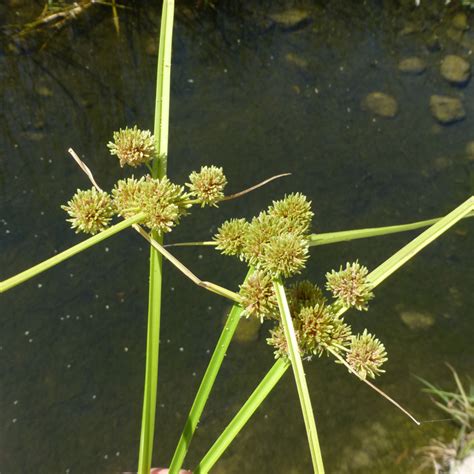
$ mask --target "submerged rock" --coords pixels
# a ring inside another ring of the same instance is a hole
[[[421,59],[417,57],[409,57],[403,59],[399,62],[398,67],[399,71],[406,74],[410,74],[417,75],[422,74],[426,70],[426,66],[425,62]]]
[[[465,110],[461,101],[459,98],[447,96],[433,95],[430,99],[430,109],[433,116],[442,124],[450,124],[464,119],[466,115]]]
[[[460,85],[465,84],[469,80],[471,71],[469,62],[463,58],[459,56],[453,55],[448,55],[443,58],[441,65],[441,69],[440,67],[441,74],[445,79],[452,83]]]
[[[310,22],[311,18],[310,12],[306,10],[300,9],[290,9],[283,12],[275,13],[269,15],[269,18],[275,22],[279,26],[286,29],[293,29],[304,25]]]
[[[237,328],[234,336],[236,341],[243,343],[254,342],[258,340],[261,324],[258,318],[254,317],[250,317],[248,318],[242,317]]]
[[[387,118],[391,118],[395,117],[398,111],[398,106],[397,102],[395,98],[387,94],[380,92],[372,92],[365,97],[362,102],[362,107],[364,110],[368,110],[377,115],[383,117]]]
[[[304,58],[294,53],[289,53],[285,54],[285,59],[287,62],[292,64],[302,69],[305,69],[308,65],[308,61]]]
[[[415,311],[408,310],[400,312],[400,317],[404,324],[413,330],[426,329],[434,325],[435,321],[434,316],[428,313],[424,313]]]
[[[466,154],[471,160],[474,159],[474,141],[470,141],[466,144],[465,149]]]
[[[469,29],[468,18],[465,12],[457,12],[453,17],[451,23],[453,27],[454,28],[458,30],[464,31],[468,29]]]

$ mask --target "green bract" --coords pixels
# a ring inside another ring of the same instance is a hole
[[[205,166],[201,168],[200,172],[192,172],[189,177],[190,183],[186,183],[186,185],[190,190],[190,194],[198,200],[201,204],[201,206],[209,205],[217,207],[217,203],[221,201],[224,197],[223,190],[227,183],[227,180],[223,172],[223,169],[215,166]]]
[[[107,145],[112,155],[115,155],[119,158],[120,166],[128,165],[132,167],[136,167],[149,161],[154,158],[156,154],[155,147],[155,141],[154,137],[149,130],[142,131],[136,125],[132,128],[121,129],[113,134],[113,142],[109,142]]]
[[[108,227],[114,213],[110,197],[106,192],[96,190],[94,187],[88,190],[78,190],[66,205],[60,207],[67,212],[71,218],[66,220],[71,223],[71,228],[76,230],[76,233],[83,232],[91,234],[95,234],[102,231]]]

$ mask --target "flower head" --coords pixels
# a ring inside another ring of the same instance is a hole
[[[386,372],[380,368],[387,359],[387,354],[384,345],[376,338],[365,329],[363,333],[356,336],[352,336],[351,340],[350,349],[346,356],[346,361],[357,373],[360,377],[364,379],[368,377],[373,378],[381,373]]]
[[[277,277],[289,277],[302,271],[308,258],[308,244],[307,240],[297,234],[286,232],[273,237],[263,246],[263,252],[259,260],[262,268],[266,271]]]
[[[136,167],[149,161],[154,158],[156,154],[154,137],[149,130],[140,130],[136,127],[121,129],[113,134],[113,142],[109,142],[107,145],[112,155],[116,155],[119,159],[121,168],[126,164],[132,167]]]
[[[270,345],[274,347],[274,352],[275,358],[288,358],[288,344],[285,336],[283,327],[280,324],[274,328],[270,330],[270,337],[265,340]],[[299,334],[300,333],[296,332],[296,336],[299,349],[300,347]]]
[[[314,214],[311,209],[311,202],[307,200],[306,196],[300,193],[293,193],[278,201],[273,201],[273,203],[268,209],[268,215],[286,220],[287,222],[287,230],[291,232],[296,232],[303,233],[307,231],[309,227]]]
[[[178,222],[181,216],[185,215],[189,206],[187,202],[188,196],[184,192],[184,187],[171,183],[168,178],[156,179],[147,176],[137,180],[133,178],[118,181],[112,192],[114,198],[114,202],[119,214],[126,218],[141,212],[146,214],[143,224],[152,230],[164,233],[169,232]]]
[[[76,229],[76,234],[80,231],[91,234],[95,234],[102,231],[107,228],[114,214],[112,203],[109,195],[105,192],[96,190],[95,187],[87,190],[78,190],[66,205],[60,207],[67,212],[70,217],[67,221],[71,222],[71,228]]]
[[[349,344],[351,337],[351,329],[336,313],[333,308],[322,303],[307,307],[302,308],[298,316],[298,326],[303,348],[305,352],[312,354],[322,355],[323,351],[329,348],[338,352]]]
[[[367,310],[368,306],[368,301],[373,298],[373,293],[367,278],[368,272],[367,268],[356,262],[351,264],[347,263],[344,270],[341,265],[339,272],[333,271],[326,274],[327,283],[326,288],[332,292],[334,297],[338,299],[343,306],[348,307],[354,307],[359,310]]]
[[[242,304],[245,309],[246,316],[254,315],[259,318],[263,322],[264,318],[273,318],[278,317],[278,306],[272,280],[269,275],[259,270],[257,270],[248,277],[240,287],[240,294],[243,300]]]
[[[190,183],[186,183],[190,190],[191,195],[195,197],[201,204],[201,206],[209,205],[217,207],[217,203],[224,198],[223,190],[227,183],[227,180],[223,172],[223,169],[215,166],[202,166],[200,172],[192,172],[189,177]]]
[[[296,317],[303,307],[313,306],[317,304],[323,304],[326,300],[321,290],[318,286],[307,280],[302,280],[294,283],[288,288],[287,295],[289,303],[290,311],[293,317]]]
[[[231,219],[223,223],[219,228],[214,237],[214,241],[216,242],[216,249],[221,251],[224,255],[240,255],[243,247],[243,240],[249,224],[244,218],[240,219]]]
[[[280,220],[269,216],[266,212],[261,212],[258,216],[253,218],[247,228],[243,239],[242,252],[241,257],[251,265],[258,265],[259,262],[264,251],[264,246],[269,242],[271,238],[279,234],[282,228]]]

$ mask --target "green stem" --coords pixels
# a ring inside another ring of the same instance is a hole
[[[177,474],[181,468],[203,411],[228,348],[239,322],[243,309],[241,306],[233,305],[225,325],[220,336],[200,385],[187,419],[171,462],[169,470],[169,474]],[[246,279],[251,275],[252,270],[249,270]]]
[[[388,226],[382,227],[361,229],[315,234],[311,234],[308,239],[309,241],[309,246],[316,246],[330,244],[347,241],[365,238],[387,235],[395,233],[404,232],[414,230],[432,225],[443,219],[440,217],[407,224]],[[474,216],[474,213],[471,212],[464,216],[465,218]]]
[[[239,411],[225,429],[194,470],[194,474],[207,474],[248,421],[282,377],[290,365],[289,361],[280,358],[275,363]]]
[[[152,460],[154,438],[156,406],[158,379],[159,343],[161,308],[162,276],[162,258],[160,253],[150,246],[150,269],[146,359],[143,405],[138,466],[138,474],[149,474]],[[162,178],[166,175],[167,165],[169,121],[170,89],[171,57],[174,9],[174,1],[170,0],[163,1],[157,69],[154,130],[155,143],[157,155],[152,164],[152,178]],[[163,244],[163,236],[152,231],[152,236],[158,243]]]
[[[288,347],[288,352],[294,375],[302,412],[306,429],[313,467],[314,474],[324,474],[324,469],[321,451],[318,438],[314,415],[299,348],[284,288],[280,278],[274,281],[274,287],[278,303],[283,328]]]
[[[51,268],[65,260],[100,242],[133,225],[140,222],[145,217],[144,213],[140,213],[119,223],[60,253],[22,272],[1,282],[0,283],[0,294]]]

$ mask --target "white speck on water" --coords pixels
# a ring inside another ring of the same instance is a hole
[[[33,341],[33,339],[31,338],[27,341],[30,343],[34,342]]]
[[[182,347],[180,347],[179,350],[180,352],[184,352],[184,348]]]
[[[265,414],[264,417],[264,419],[268,419],[268,414]]]
[[[16,405],[18,405],[19,401],[18,400],[14,400],[13,404]]]
[[[206,352],[206,354],[209,354],[210,353],[210,349],[207,349]]]
[[[5,234],[10,234],[10,230],[8,229],[6,229],[5,232]]]
[[[106,460],[108,459],[108,455],[106,454],[102,457]]]
[[[66,468],[65,473],[68,474],[70,473],[70,469],[68,468]]]
[[[207,308],[209,312],[210,311],[212,310],[212,306],[208,306]]]
[[[107,247],[106,246],[104,250],[106,251],[104,252],[109,252],[109,248]]]
[[[163,404],[162,402],[160,405],[161,408],[164,408],[165,406],[164,402]]]
[[[175,288],[173,287],[170,288],[171,291],[175,291]]]
[[[190,78],[187,80],[188,83],[193,84],[194,83],[194,79]]]
[[[314,88],[314,90],[315,94],[319,94],[319,89],[318,88]]]
[[[120,456],[120,451],[117,451],[115,454],[117,457]]]
[[[24,335],[27,336],[30,334],[30,331],[28,330],[24,332]]]
[[[198,259],[203,259],[203,255],[201,254],[199,254],[198,257]]]
[[[346,109],[349,114],[351,112],[351,108],[349,107]]]
[[[66,368],[67,366],[67,369],[69,369],[71,368],[71,364],[67,364]]]
[[[93,314],[90,314],[89,317],[91,320],[93,318]]]
[[[197,373],[196,375],[196,372],[193,372],[192,375],[194,377],[196,377]]]
[[[105,309],[108,310],[110,309],[110,306],[109,305],[105,305]]]
[[[76,316],[76,320],[80,320],[80,316]]]
[[[50,163],[52,163],[52,159],[48,159],[48,163],[52,164]]]
[[[228,71],[226,68],[222,71],[225,73],[229,72]]]
[[[74,277],[74,274],[72,273],[71,272],[69,276],[71,277],[69,278],[72,278]]]
[[[13,418],[12,421],[12,423],[16,423],[17,422],[17,418]]]
[[[96,399],[96,395],[94,393],[92,396],[93,401],[94,400]]]
[[[166,341],[168,344],[172,342],[170,341],[172,340],[168,339]]]
[[[45,212],[43,210],[42,212],[41,210],[40,215],[44,216]]]
[[[67,314],[66,317],[66,319],[70,319],[71,315],[70,317],[70,314]]]
[[[64,317],[62,315],[60,318],[61,321],[64,321]]]
[[[124,347],[124,352],[128,352],[129,348],[128,350],[128,347]]]
[[[94,295],[95,299],[99,299],[99,295],[97,294]]]

